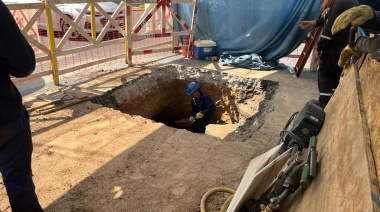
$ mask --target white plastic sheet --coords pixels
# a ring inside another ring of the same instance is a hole
[[[246,200],[251,199],[258,199],[269,187],[276,178],[281,169],[283,169],[286,163],[289,158],[291,153],[291,149],[289,149],[285,152],[279,156],[279,152],[282,147],[282,143],[256,158],[251,161],[233,198],[226,212],[233,212],[238,210]]]

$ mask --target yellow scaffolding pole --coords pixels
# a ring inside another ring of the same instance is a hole
[[[96,29],[95,14],[95,8],[92,2],[90,5],[91,24],[91,30],[92,38],[95,39],[96,39]]]
[[[45,6],[47,25],[47,30],[49,42],[50,52],[50,57],[52,65],[52,73],[53,77],[54,85],[59,85],[58,65],[57,57],[53,55],[56,50],[55,41],[53,24],[52,19],[51,9],[45,2]]]

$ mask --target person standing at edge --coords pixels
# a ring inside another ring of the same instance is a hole
[[[317,45],[316,57],[319,58],[318,81],[318,87],[320,95],[319,94],[318,104],[324,108],[327,104],[331,98],[335,90],[339,83],[340,77],[343,69],[337,65],[341,51],[343,50],[348,43],[349,37],[349,28],[343,30],[338,33],[333,35],[331,32],[332,26],[336,18],[341,14],[348,9],[359,5],[358,1],[354,0],[331,0],[332,3],[324,20],[325,22],[323,30]],[[309,26],[315,25],[320,26],[322,22],[320,18],[318,21],[305,21],[301,22],[299,26],[303,29]],[[329,0],[324,2],[330,2]]]
[[[195,82],[191,82],[187,87],[187,95],[192,97],[191,102],[192,112],[192,116],[189,118],[192,123],[192,127],[188,130],[198,133],[205,133],[206,127],[209,123],[210,124],[214,123],[214,112],[216,107],[210,96],[208,94],[201,92],[199,83]]]
[[[0,36],[0,171],[8,195],[11,208],[13,212],[38,212],[43,211],[35,192],[35,186],[32,179],[31,158],[33,148],[32,145],[31,133],[28,113],[22,103],[22,98],[20,93],[10,79],[10,75],[17,77],[25,77],[31,74],[35,68],[35,56],[33,50],[22,34],[9,10],[4,3],[0,0],[0,27],[1,31]]]
[[[326,23],[324,27],[323,31],[317,45],[317,55],[320,55],[318,75],[318,86],[320,94],[319,99],[319,103],[324,106],[326,106],[333,94],[335,90],[339,83],[340,77],[343,69],[337,65],[339,59],[340,53],[345,47],[348,43],[349,37],[349,28],[341,31],[333,36],[331,32],[331,29],[336,18],[341,14],[348,9],[359,5],[358,1],[354,0],[337,0],[332,3],[329,11],[327,15]]]

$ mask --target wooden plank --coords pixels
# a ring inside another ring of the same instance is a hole
[[[87,93],[80,90],[72,89],[66,89],[61,91],[77,99],[82,99],[87,97],[88,95]]]
[[[88,101],[89,101],[97,96],[95,95],[90,95],[92,96],[88,96],[85,98],[79,99],[75,99],[64,103],[64,104],[57,105],[57,107],[43,109],[38,111],[40,112],[38,113],[45,115],[50,113],[55,112],[62,109],[75,105]]]
[[[54,91],[52,92],[48,92],[41,94],[37,95],[36,98],[42,100],[46,102],[55,102],[69,100],[73,99],[74,98],[67,95],[68,94],[63,93],[60,91]]]
[[[30,108],[43,104],[47,103],[46,102],[42,100],[38,99],[37,98],[33,96],[34,97],[28,97],[23,99],[23,103],[25,107]]]
[[[60,100],[61,99],[53,96],[48,95],[44,93],[45,94],[40,94],[36,96],[36,98],[47,102],[55,102]]]
[[[341,81],[329,103],[325,109],[326,117],[324,125],[321,131],[318,135],[318,159],[319,165],[317,177],[312,180],[308,188],[304,190],[299,190],[283,203],[283,211],[331,211],[331,206],[334,205],[338,211],[379,211],[379,193],[378,182],[379,170],[376,177],[376,168],[379,167],[380,149],[379,117],[378,84],[378,79],[380,79],[380,72],[373,71],[380,67],[377,61],[372,61],[379,66],[368,66],[364,65],[367,69],[360,68],[360,86],[357,84],[359,79],[356,75],[357,73],[351,65],[348,71]],[[367,60],[365,63],[372,62]]]
[[[373,143],[371,139],[371,133],[367,118],[368,117],[365,106],[364,99],[363,91],[359,74],[359,69],[354,65],[355,79],[357,92],[359,107],[359,111],[361,118],[361,124],[363,131],[364,136],[364,140],[365,152],[367,160],[367,169],[368,169],[371,193],[373,211],[380,211],[379,199],[380,195],[379,183],[377,174],[375,161],[374,154],[372,148]],[[373,100],[376,101],[376,98]]]

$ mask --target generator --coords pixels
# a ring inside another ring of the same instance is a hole
[[[279,144],[283,143],[282,148],[279,153],[280,155],[288,150],[292,152],[284,169],[280,171],[276,178],[265,192],[261,194],[260,199],[250,199],[243,204],[239,211],[242,212],[271,212],[280,209],[280,205],[288,196],[296,191],[301,186],[305,188],[309,183],[310,180],[316,176],[317,157],[316,144],[317,140],[316,135],[321,131],[325,118],[324,108],[320,106],[316,100],[311,100],[298,112],[294,113],[289,119],[281,133]]]
[[[309,144],[309,141],[312,136],[316,136],[322,128],[325,118],[324,109],[319,105],[317,100],[312,100],[307,102],[304,107],[300,111],[293,114],[288,121],[283,129],[280,134],[280,139],[279,143],[283,143],[284,151],[296,145],[301,148],[307,148]]]

